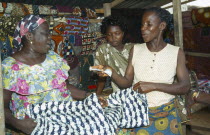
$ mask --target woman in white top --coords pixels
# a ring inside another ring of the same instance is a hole
[[[149,108],[150,126],[146,127],[141,127],[134,129],[137,134],[153,135],[156,134],[163,134],[167,135],[176,134],[180,134],[180,120],[176,113],[174,105],[174,101],[175,95],[178,95],[187,93],[190,87],[190,83],[187,69],[185,63],[185,54],[181,48],[166,43],[163,38],[163,34],[166,30],[172,23],[172,18],[170,13],[164,9],[158,8],[151,8],[147,9],[143,15],[142,21],[141,32],[145,43],[141,44],[137,44],[131,49],[130,53],[128,66],[126,71],[125,76],[120,76],[113,70],[109,67],[100,65],[95,67],[104,70],[108,68],[112,70],[112,74],[111,76],[114,81],[119,87],[124,88],[130,87],[134,84],[133,89],[141,93],[145,93],[147,97],[148,103]],[[105,72],[100,72],[99,75],[102,76],[106,76]],[[175,75],[177,78],[177,82],[173,84]]]

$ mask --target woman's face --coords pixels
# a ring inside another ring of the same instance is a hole
[[[46,23],[48,22],[45,22],[41,24],[34,32],[33,37],[33,42],[32,40],[33,44],[32,49],[36,52],[43,53],[47,53],[50,49],[50,41],[51,37],[48,24]]]
[[[156,14],[155,12],[145,12],[142,19],[142,24],[141,29],[142,37],[144,41],[144,42],[148,43],[147,42],[153,41],[153,40],[158,38],[161,33],[160,25],[161,23],[160,19]]]
[[[109,44],[113,46],[114,47],[118,47],[116,46],[122,45],[122,41],[123,39],[124,33],[119,26],[109,26],[106,31],[106,38]]]

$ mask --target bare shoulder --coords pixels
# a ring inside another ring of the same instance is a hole
[[[185,60],[185,54],[183,50],[184,49],[179,48],[178,53],[178,60],[180,59],[184,60],[183,59]]]
[[[182,50],[184,49],[179,48],[178,52],[179,50],[178,54],[181,55],[185,55],[184,51]]]

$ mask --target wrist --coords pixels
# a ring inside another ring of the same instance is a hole
[[[85,92],[84,99],[88,97],[91,93],[89,92]]]
[[[84,95],[84,100],[87,96],[87,92],[85,92]]]
[[[96,95],[101,95],[103,93],[100,91],[96,91]]]

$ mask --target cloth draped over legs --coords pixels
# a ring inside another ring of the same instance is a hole
[[[174,100],[171,100],[170,102],[157,107],[150,107],[149,110],[149,116],[150,122],[149,126],[143,127],[135,128],[135,131],[137,135],[174,135],[178,135],[182,134],[181,125],[181,121],[178,115],[174,104]]]
[[[145,95],[137,93],[130,88],[117,92],[111,94],[107,100],[108,102],[108,107],[102,108],[95,93],[91,95],[82,101],[70,101],[50,102],[37,104],[33,104],[27,107],[27,112],[28,116],[34,119],[37,123],[36,127],[32,133],[32,135],[50,135],[48,134],[58,135],[56,134],[63,135],[114,135],[118,127],[119,128],[131,128],[150,125],[149,124],[147,103]]]

